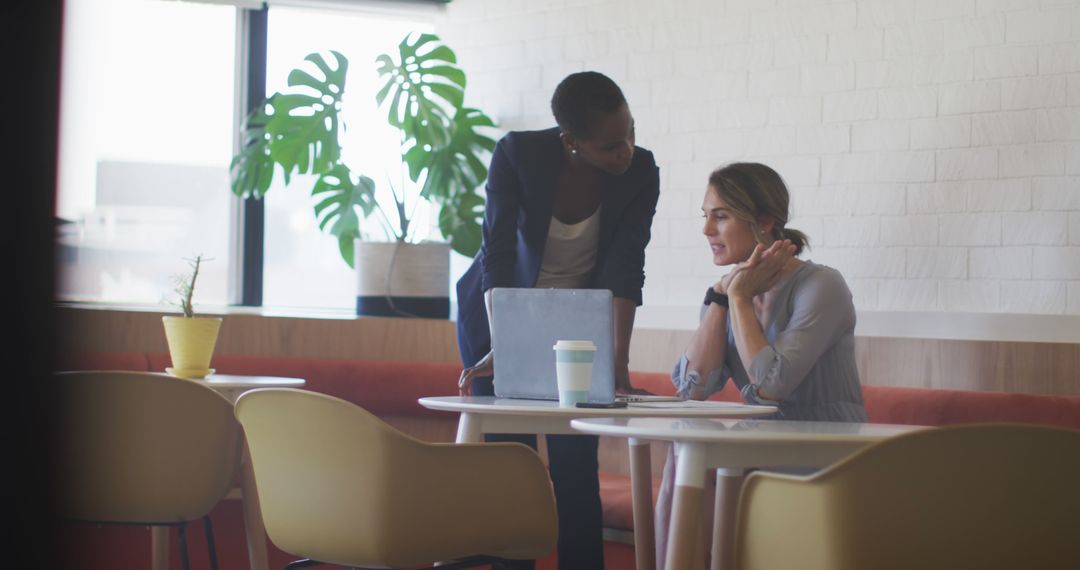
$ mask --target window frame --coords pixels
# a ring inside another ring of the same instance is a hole
[[[266,72],[268,41],[268,7],[264,4],[260,9],[238,8],[236,64],[237,73],[236,104],[236,122],[234,132],[234,156],[240,149],[244,122],[249,113],[264,101],[266,94]],[[237,255],[231,281],[237,285],[230,295],[231,301],[238,306],[259,307],[263,306],[263,295],[265,248],[265,209],[262,200],[252,197],[234,197],[236,227],[233,236]]]
[[[430,18],[452,0],[264,0],[258,9],[233,0],[223,1],[237,4],[236,64],[235,119],[233,142],[234,155],[240,151],[244,121],[249,113],[266,99],[268,50],[269,9],[275,6],[300,7],[318,9],[362,11],[373,14],[410,15],[414,17]],[[252,197],[243,198],[234,196],[232,204],[235,223],[231,236],[236,261],[233,265],[227,297],[231,305],[244,307],[264,307],[265,233],[265,208],[263,200]]]

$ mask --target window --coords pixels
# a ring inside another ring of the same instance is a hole
[[[65,9],[58,200],[59,271],[58,294],[61,299],[134,303],[158,303],[171,296],[172,276],[187,272],[185,259],[201,253],[212,260],[201,273],[196,300],[201,304],[226,304],[230,255],[231,202],[227,169],[231,158],[234,115],[236,9],[226,6],[138,0],[66,0]]]
[[[237,242],[238,201],[229,193],[229,168],[238,118],[234,93],[239,82],[236,58],[237,20],[242,14],[235,6],[211,3],[134,0],[67,0],[65,7],[65,24],[57,218],[59,269],[58,297],[64,300],[154,304],[173,298],[173,277],[188,271],[186,260],[200,254],[211,259],[200,275],[196,301],[203,305],[225,305],[235,301],[239,283],[229,283]],[[344,160],[352,169],[377,179],[381,193],[388,193],[386,179],[408,194],[407,203],[417,204],[416,190],[401,167],[398,132],[389,126],[374,99],[379,81],[374,62],[379,53],[393,53],[408,32],[432,32],[432,25],[417,18],[274,5],[269,9],[266,94],[285,89],[288,75],[310,53],[337,50],[348,58],[350,66],[345,98]],[[355,305],[356,275],[340,257],[335,239],[318,229],[310,194],[313,178],[296,177],[287,189],[278,175],[265,203],[263,302],[265,306],[352,309]],[[412,239],[438,238],[425,202],[419,202],[413,218]],[[380,225],[367,224],[368,235],[383,237]]]
[[[342,137],[344,162],[356,173],[362,173],[374,179],[381,194],[389,194],[387,180],[408,193],[407,204],[417,204],[417,189],[409,184],[407,173],[401,166],[398,132],[387,124],[385,111],[376,106],[375,95],[380,85],[374,59],[381,53],[396,54],[398,43],[410,32],[432,32],[430,23],[350,12],[274,7],[269,11],[267,69],[267,95],[286,89],[289,71],[304,64],[304,57],[313,52],[339,51],[349,60],[349,67],[343,102],[343,120],[347,128]],[[264,305],[271,306],[338,308],[353,309],[356,304],[356,273],[341,259],[335,238],[319,230],[314,214],[314,201],[310,194],[315,177],[294,177],[291,185],[285,189],[280,176],[275,175],[275,181],[265,199],[266,217],[264,285]],[[440,237],[430,229],[432,224],[426,202],[420,202],[415,212],[413,238]],[[387,239],[373,217],[362,226],[368,234],[378,239]],[[380,195],[380,204],[392,204],[391,200]]]

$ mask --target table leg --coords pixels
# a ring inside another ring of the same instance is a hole
[[[152,570],[168,570],[169,562],[169,536],[170,527],[164,526],[150,526],[151,536]]]
[[[677,444],[676,484],[673,497],[672,520],[668,540],[668,547],[665,568],[671,570],[691,568],[695,561],[697,548],[700,532],[701,503],[703,499],[705,479],[705,445],[698,443]]]
[[[483,441],[483,434],[481,428],[479,415],[466,412],[462,412],[459,418],[459,422],[456,440],[457,443],[479,443]]]
[[[716,469],[716,493],[714,509],[714,531],[712,540],[711,563],[712,570],[733,570],[735,566],[734,552],[736,517],[739,498],[744,477],[744,469]]]
[[[260,508],[254,474],[251,464],[249,452],[245,441],[243,453],[241,486],[242,492],[242,502],[245,530],[250,566],[251,570],[268,570],[267,539]]]
[[[655,570],[655,538],[652,493],[651,466],[651,451],[649,442],[635,438],[629,438],[630,468],[634,530],[634,538],[636,565],[636,570]]]

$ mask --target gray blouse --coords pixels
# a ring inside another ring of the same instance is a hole
[[[781,286],[765,319],[764,334],[769,344],[752,359],[750,370],[755,382],[751,382],[737,351],[730,319],[727,324],[727,347],[723,367],[709,372],[689,370],[686,355],[681,358],[673,370],[672,381],[682,397],[705,397],[721,389],[729,377],[733,379],[747,402],[778,405],[778,419],[863,422],[867,421],[855,360],[854,345],[855,312],[851,294],[842,276],[834,269],[806,261]],[[758,387],[778,398],[778,402],[768,401],[758,396]]]

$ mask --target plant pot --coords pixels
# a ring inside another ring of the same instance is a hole
[[[211,373],[210,365],[216,342],[222,321],[221,317],[203,317],[163,316],[163,323],[173,367],[167,370],[173,375],[186,378],[201,378]]]
[[[449,283],[450,245],[445,243],[429,243],[411,244],[399,242],[368,242],[357,240],[355,250],[355,265],[358,275],[357,314],[368,316],[398,316],[449,319],[450,300],[449,295]]]

